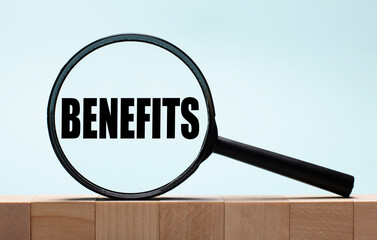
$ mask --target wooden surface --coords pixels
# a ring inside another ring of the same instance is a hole
[[[41,196],[0,196],[0,240],[46,239],[51,240],[69,239],[128,240],[139,239],[143,240],[198,239],[234,240],[253,239],[326,239],[333,240],[338,239],[377,240],[377,195],[355,195],[350,198],[344,198],[333,196],[220,196],[216,197],[182,196],[162,196],[153,200],[133,201],[124,201],[112,200],[94,195],[84,195],[52,196],[45,195]]]

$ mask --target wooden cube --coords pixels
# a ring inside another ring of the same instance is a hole
[[[34,196],[0,196],[0,239],[5,240],[30,240],[30,203]]]
[[[377,240],[377,194],[375,195],[355,195],[353,199],[354,203],[354,240]]]
[[[285,197],[281,196],[224,196],[225,208],[225,240],[246,240],[250,239],[267,240],[271,239],[278,240],[289,240],[289,202]]]
[[[33,240],[64,240],[68,239],[83,240],[95,240],[95,201],[98,196],[96,195],[76,195],[72,196],[68,195],[56,195],[52,196],[44,195],[43,196],[39,196],[32,201],[31,206],[31,235]]]
[[[100,197],[96,202],[96,240],[114,240],[118,239],[133,240],[159,240],[159,200],[131,201],[123,201],[113,200]]]
[[[160,240],[191,240],[193,239],[198,240],[220,240],[224,239],[224,203],[221,197],[168,197],[164,196],[160,198]]]
[[[342,240],[353,239],[353,204],[352,199],[339,197],[317,196],[305,196],[301,197],[288,197],[290,204],[290,240],[313,239]]]

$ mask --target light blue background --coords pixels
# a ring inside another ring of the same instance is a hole
[[[119,33],[144,33],[161,37],[180,47],[198,64],[210,85],[216,107],[218,128],[220,135],[348,173],[356,177],[354,193],[376,193],[377,125],[377,1],[189,1],[182,3],[175,1],[21,1],[0,1],[0,6],[0,194],[89,193],[86,189],[74,181],[65,171],[56,158],[49,141],[46,122],[46,110],[49,93],[56,77],[61,68],[72,55],[87,44],[101,37]],[[178,194],[328,194],[321,190],[220,156],[212,155],[193,176],[170,193]]]

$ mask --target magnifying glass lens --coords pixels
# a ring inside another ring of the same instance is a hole
[[[207,133],[209,117],[202,89],[191,69],[176,56],[164,49],[144,42],[118,42],[100,48],[92,52],[77,63],[66,77],[57,97],[55,115],[56,132],[61,147],[70,163],[83,177],[101,187],[112,191],[126,193],[136,193],[149,191],[164,186],[182,174],[198,157]]]

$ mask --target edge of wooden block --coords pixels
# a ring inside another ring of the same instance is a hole
[[[0,195],[0,204],[3,203],[30,203],[38,196],[34,195]]]
[[[99,195],[90,194],[78,195],[69,195],[57,194],[59,195],[53,194],[49,194],[45,195],[37,195],[31,202],[31,203],[35,203],[54,202],[95,202]]]
[[[158,197],[161,203],[165,203],[172,202],[176,203],[183,202],[181,203],[194,202],[223,202],[223,197],[221,196],[203,196],[205,195],[199,196],[201,195],[193,196],[188,196],[170,195],[163,195]]]
[[[285,195],[285,196],[290,203],[306,203],[304,202],[311,203],[328,203],[332,202],[336,203],[343,202],[353,202],[353,198],[352,197],[348,198],[340,197],[342,196],[330,195]]]
[[[225,203],[288,203],[288,201],[286,197],[282,195],[234,195],[226,195],[222,196]]]

